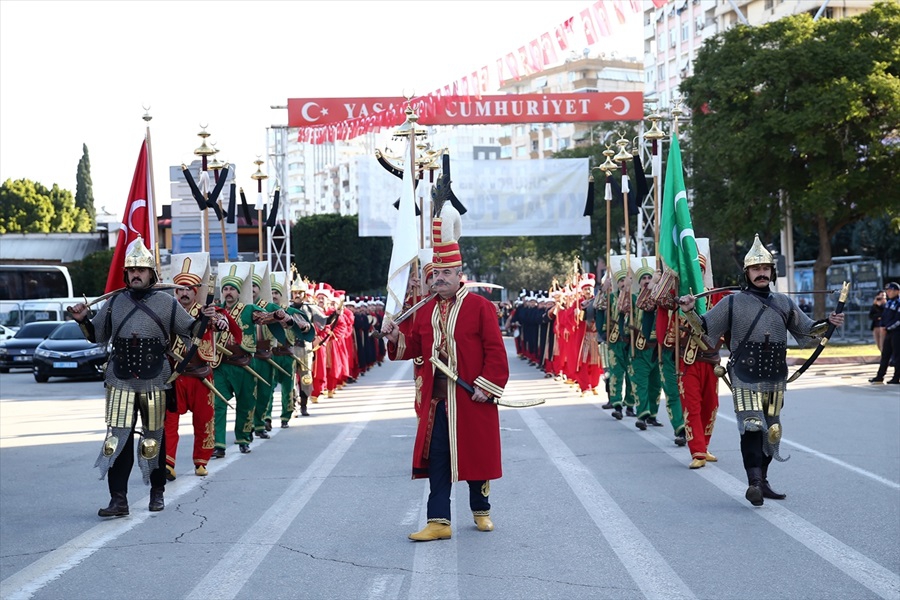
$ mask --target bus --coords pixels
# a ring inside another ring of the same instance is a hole
[[[34,265],[0,264],[0,301],[15,301],[34,300],[52,298],[68,298],[73,296],[73,287],[69,271],[65,266],[55,265]]]
[[[48,265],[0,264],[0,325],[16,330],[27,322],[51,320],[65,320],[65,305],[77,300],[73,298],[73,287],[68,268],[60,265]]]

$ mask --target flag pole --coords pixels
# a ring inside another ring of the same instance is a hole
[[[611,172],[617,170],[618,166],[610,159],[615,153],[611,150],[608,144],[606,150],[602,152],[607,158],[599,168],[605,173],[606,177],[604,196],[606,207],[606,278],[609,283],[609,288],[606,293],[607,294],[605,322],[606,324],[606,342],[608,347],[611,328],[610,321],[611,303],[611,297],[613,290],[612,272],[610,263],[611,257],[611,210],[613,198],[611,184],[612,177]]]
[[[256,205],[257,211],[258,245],[258,260],[263,262],[263,227],[262,210],[264,205],[262,191],[262,182],[269,177],[261,171],[261,165],[265,163],[259,158],[253,162],[258,166],[256,172],[251,175],[251,178],[257,182],[257,200]]]
[[[220,213],[223,217],[219,219],[223,249],[223,257],[225,261],[229,261],[229,257],[225,227],[225,221],[223,207],[220,197],[220,195],[216,195],[215,201],[218,205],[219,212],[217,217]],[[228,165],[218,160],[215,155],[219,152],[215,143],[210,143],[214,150],[214,154],[212,159],[208,164],[208,169],[213,171],[215,183],[218,188],[220,173],[223,169],[227,171]]]
[[[621,162],[622,178],[621,186],[622,190],[624,214],[625,234],[626,241],[625,246],[626,263],[629,274],[631,272],[630,233],[630,218],[628,200],[628,195],[630,190],[627,169],[627,162],[633,158],[630,152],[625,151],[629,141],[620,132],[620,138],[616,143],[619,147],[619,152],[614,156],[614,160]],[[629,328],[630,350],[631,356],[634,357],[634,340],[635,336],[632,334],[634,325],[634,314],[632,296],[630,286],[626,286],[626,290],[628,302],[628,322]]]
[[[653,160],[654,200],[654,250],[657,260],[657,266],[661,265],[660,260],[659,242],[661,218],[660,213],[661,159],[661,140],[666,134],[660,129],[658,124],[662,117],[654,110],[647,117],[651,122],[651,128],[644,134],[644,138],[651,140],[651,152]],[[646,101],[656,103],[656,99]]]
[[[154,177],[152,155],[151,137],[149,124],[153,117],[149,113],[149,107],[145,107],[145,112],[142,118],[147,123],[145,136],[147,147],[148,173],[148,186],[150,191],[149,208],[151,223],[151,227],[150,231],[152,236],[151,243],[153,250],[157,274],[160,274],[160,258],[158,234],[158,224],[156,210],[156,199]]]

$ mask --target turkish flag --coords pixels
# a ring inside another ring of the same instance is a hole
[[[595,12],[595,17],[599,31],[601,36],[609,36],[611,33],[610,22],[606,7],[602,0],[601,0],[594,3],[593,7]]]
[[[149,161],[149,148],[146,138],[142,144],[126,205],[106,285],[105,292],[109,292],[123,287],[124,281],[123,273],[125,257],[132,248],[139,237],[143,239],[144,245],[153,253],[157,236],[151,225],[151,215],[155,216],[155,207],[151,193]]]
[[[541,43],[543,55],[543,62],[545,67],[556,64],[558,61],[556,51],[554,47],[549,33],[544,33],[541,37]]]
[[[590,9],[585,9],[579,14],[581,15],[583,32],[586,43],[586,46],[591,46],[597,43],[598,39],[598,36],[595,29],[594,19],[591,13]]]

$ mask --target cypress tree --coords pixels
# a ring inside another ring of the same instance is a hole
[[[84,210],[90,218],[91,230],[96,229],[96,213],[92,188],[92,181],[90,171],[90,162],[87,145],[83,143],[83,155],[78,163],[76,178],[76,183],[75,206]]]

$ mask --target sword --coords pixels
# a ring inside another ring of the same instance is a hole
[[[474,387],[467,382],[461,379],[445,364],[433,356],[428,360],[433,364],[449,378],[470,394],[474,394]],[[546,403],[544,399],[528,400],[505,400],[497,398],[492,398],[491,402],[497,405],[516,408],[521,408],[535,406]]]
[[[87,308],[103,301],[130,289],[127,286],[104,294],[88,302],[85,297],[85,304]],[[162,283],[157,283],[150,288],[150,290],[163,290],[186,289],[186,286],[181,285]],[[72,306],[68,306],[66,311],[72,312]]]
[[[251,368],[247,365],[240,367],[248,372],[257,379],[262,382],[266,385],[271,385]],[[231,356],[234,354],[223,345],[218,343],[217,342],[216,347],[221,353],[226,356]],[[237,366],[236,364],[231,366]]]
[[[256,372],[250,367],[245,365],[242,368],[268,387],[270,384]]]
[[[204,385],[224,402],[230,408],[235,409],[235,407],[229,403],[227,399],[214,387],[214,385],[205,378],[198,378]],[[169,353],[176,361],[182,361],[183,357],[178,354],[175,350],[170,350]]]
[[[292,374],[286,371],[272,359],[270,358],[269,358],[264,359],[264,360],[287,377],[291,377],[293,375]]]
[[[396,324],[399,324],[406,320],[428,302],[437,296],[437,293],[435,292],[421,300],[402,313],[395,319],[392,321]],[[379,330],[375,330],[372,335],[377,339],[384,337],[385,334]]]

